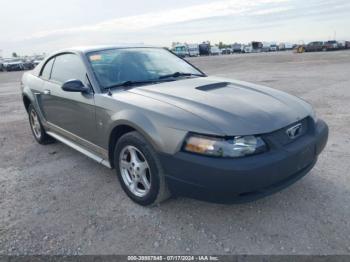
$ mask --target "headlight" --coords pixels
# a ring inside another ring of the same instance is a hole
[[[231,138],[222,138],[214,137],[192,134],[186,139],[184,147],[185,151],[209,156],[222,157],[240,157],[249,155],[256,154],[266,151],[267,147],[264,141],[260,137],[256,136],[238,136]]]

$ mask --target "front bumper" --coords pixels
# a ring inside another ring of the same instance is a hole
[[[262,154],[246,157],[233,159],[223,158],[216,158],[196,155],[184,152],[179,152],[174,155],[159,154],[165,172],[168,185],[171,192],[176,195],[182,195],[204,200],[218,202],[243,202],[253,200],[270,194],[278,191],[290,185],[308,173],[313,167],[317,161],[317,157],[325,147],[328,139],[328,127],[324,121],[318,120],[311,131],[287,145],[279,147],[273,147],[267,152]]]

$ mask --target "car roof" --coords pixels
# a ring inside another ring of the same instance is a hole
[[[68,48],[60,50],[54,53],[73,52],[87,53],[111,49],[126,48],[163,48],[159,46],[154,46],[139,44],[132,45],[128,44],[129,45],[124,44],[126,45],[107,45],[87,46],[81,46]]]
[[[53,57],[63,53],[72,53],[70,52],[77,53],[86,54],[92,52],[100,51],[105,50],[123,48],[162,48],[164,47],[139,44],[122,44],[118,45],[106,45],[86,46],[79,46],[68,48],[62,49],[52,53],[44,58],[40,63],[32,72],[34,75],[38,76],[44,64]]]

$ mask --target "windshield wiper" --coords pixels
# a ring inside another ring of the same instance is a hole
[[[129,80],[125,81],[109,86],[105,87],[104,89],[108,90],[113,88],[120,87],[125,87],[137,85],[147,84],[161,82],[163,82],[158,79],[154,79],[150,80],[137,81]]]
[[[203,77],[206,75],[200,74],[187,73],[181,72],[175,72],[175,73],[164,75],[159,77],[159,79],[169,78],[173,77],[171,78],[175,78],[183,76],[194,76]]]
[[[172,79],[171,78],[175,78],[183,76],[194,76],[203,77],[206,75],[200,74],[186,73],[178,72],[174,72],[176,73],[161,76],[156,79],[145,80],[141,81],[137,81],[129,80],[114,84],[110,86],[104,87],[105,90],[109,90],[113,88],[122,87],[127,87],[137,85],[147,84],[163,82],[170,81],[174,81],[174,79],[170,80]],[[169,78],[170,78],[170,79],[166,79]]]

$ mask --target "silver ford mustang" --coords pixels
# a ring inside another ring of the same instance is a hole
[[[311,106],[301,99],[271,88],[225,78],[209,77],[197,68],[167,50],[160,48],[140,46],[116,47],[95,47],[66,49],[53,54],[40,63],[33,71],[25,73],[22,80],[23,102],[29,116],[29,122],[35,138],[41,145],[58,140],[106,166],[115,169],[123,189],[130,198],[139,204],[146,205],[157,203],[173,195],[180,195],[218,202],[235,202],[252,200],[273,193],[293,183],[310,171],[315,164],[328,139],[328,128],[324,121],[317,119]]]

